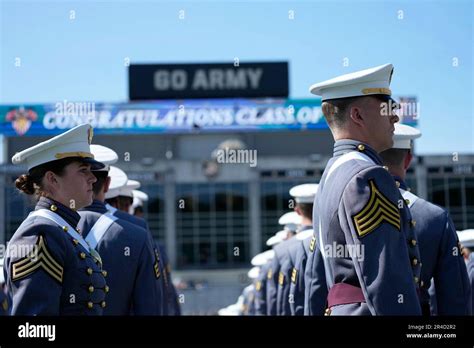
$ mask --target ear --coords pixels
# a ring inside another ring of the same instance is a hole
[[[413,156],[411,152],[412,151],[408,151],[408,152],[405,157],[404,162],[404,169],[407,170],[410,165],[411,162],[413,158]]]
[[[298,205],[295,205],[294,210],[298,215],[302,216],[302,213]]]
[[[44,179],[46,183],[50,186],[54,186],[57,185],[58,181],[56,175],[51,171],[47,171],[44,176]]]
[[[350,119],[358,126],[361,127],[364,125],[365,121],[364,117],[361,112],[362,112],[362,110],[359,106],[353,105],[355,106],[350,106],[349,115]]]
[[[109,176],[108,176],[105,181],[104,186],[104,193],[107,193],[108,192],[111,181],[111,177]]]

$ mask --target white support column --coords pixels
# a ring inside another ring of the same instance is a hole
[[[261,225],[260,188],[260,184],[257,172],[256,174],[249,183],[248,191],[249,193],[249,200],[250,238],[250,257],[252,257],[260,252],[261,252],[262,237],[261,234]]]
[[[173,171],[171,168],[165,175],[164,186],[165,216],[165,245],[171,266],[175,269],[177,262],[176,221],[176,211],[175,188],[175,184]]]
[[[417,190],[416,194],[421,198],[426,199],[428,199],[428,195],[427,170],[426,165],[422,162],[423,163],[418,163],[415,170],[416,181],[417,185]]]

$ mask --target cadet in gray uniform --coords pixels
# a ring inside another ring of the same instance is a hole
[[[247,316],[251,316],[255,315],[255,289],[253,284],[251,284],[244,288],[242,295],[244,299],[242,307],[242,315]]]
[[[177,291],[172,281],[171,267],[167,253],[165,248],[163,244],[156,242],[155,244],[158,248],[163,260],[163,274],[165,298],[168,303],[168,315],[172,315],[177,316],[181,315],[181,310]],[[132,190],[133,197],[133,201],[132,207],[133,215],[144,220],[143,215],[144,217],[143,202],[148,200],[148,196],[145,192],[138,190]]]
[[[0,316],[5,316],[9,315],[10,304],[6,293],[3,287],[3,284],[0,284]]]
[[[3,270],[3,264],[4,258],[0,259],[0,316],[4,316],[9,315],[10,311],[10,302],[11,302],[8,298],[7,294],[7,290],[5,286],[5,282]]]
[[[402,198],[391,175],[383,167],[378,153],[392,147],[394,124],[398,119],[391,109],[391,98],[390,83],[393,67],[390,63],[382,66],[342,76],[314,85],[310,89],[313,94],[322,96],[322,110],[335,140],[334,157],[329,160],[319,184],[319,190],[315,200],[313,215],[313,223],[324,264],[327,284],[329,289],[327,315],[421,315],[421,309],[417,293],[420,280],[420,264],[412,264],[412,259],[420,259],[417,241],[409,210]],[[307,261],[305,275],[306,294],[312,294],[316,275],[315,253],[311,253]],[[383,115],[384,109],[388,116]]]
[[[89,147],[92,137],[92,126],[84,124],[18,153],[11,159],[14,164],[26,163],[29,174],[19,176],[15,183],[18,189],[28,195],[35,195],[38,199],[35,209],[23,222],[14,234],[8,246],[4,267],[5,278],[9,296],[12,300],[11,315],[102,315],[108,288],[99,254],[86,243],[77,227],[80,217],[76,210],[88,205],[92,202],[92,186],[96,179],[90,170],[102,168],[103,164],[95,161]]]
[[[154,269],[155,255],[146,230],[121,219],[117,218],[110,214],[105,206],[104,199],[110,183],[110,177],[108,177],[109,165],[104,170],[92,171],[98,180],[93,185],[94,193],[94,199],[93,203],[79,212],[81,216],[80,227],[83,231],[86,241],[100,253],[104,264],[108,270],[108,282],[113,290],[108,293],[108,306],[104,311],[104,315],[162,315],[161,300],[161,289],[157,287],[155,270]],[[95,158],[108,165],[114,163],[117,159],[116,153],[109,149],[98,145],[91,145]]]
[[[167,314],[171,316],[181,316],[181,310],[177,291],[172,281],[171,268],[170,262],[164,246],[160,243],[156,243],[157,248],[158,247],[163,260],[163,266],[164,270],[163,275],[165,292],[165,298],[168,304]]]
[[[471,289],[465,263],[460,250],[458,237],[453,223],[446,210],[427,201],[411,193],[404,181],[406,173],[412,158],[411,148],[413,140],[421,136],[421,131],[406,125],[396,124],[392,149],[380,153],[384,163],[392,174],[410,210],[413,220],[416,221],[415,229],[418,239],[421,259],[412,258],[412,264],[422,263],[421,273],[420,294],[421,307],[424,315],[430,316],[430,297],[428,291],[432,278],[434,281],[437,303],[437,315],[469,315],[471,311]]]
[[[278,244],[273,247],[274,252],[274,256],[270,262],[270,266],[267,272],[266,294],[267,310],[267,315],[278,315],[277,306],[278,302],[277,299],[278,291],[278,287],[280,283],[284,284],[284,279],[282,274],[280,273],[280,269],[285,259],[287,254],[286,249],[289,245],[288,243],[296,231],[298,227],[294,222],[285,226],[285,231],[287,229],[289,238]]]
[[[312,213],[314,197],[315,197],[318,185],[316,184],[303,184],[292,187],[289,193],[294,198],[296,203],[294,210],[302,219],[296,235],[288,241],[286,251],[286,256],[281,266],[280,272],[281,282],[279,282],[277,296],[277,315],[291,315],[290,304],[295,302],[295,294],[290,295],[290,286],[296,282],[297,271],[294,267],[296,260],[296,255],[301,245],[302,241],[299,237],[304,231],[304,235],[308,235],[308,231],[312,230]],[[296,295],[304,298],[304,294],[300,293]],[[309,232],[310,236],[313,233]]]
[[[468,262],[467,265],[468,273],[470,281],[471,289],[471,298],[472,304],[471,309],[471,313],[474,313],[474,254],[472,251],[469,256]]]
[[[259,315],[261,316],[267,315],[266,290],[266,282],[268,271],[271,266],[271,261],[266,262],[261,268],[258,276],[255,282],[255,315]]]
[[[146,230],[149,241],[153,246],[155,257],[154,267],[156,280],[161,291],[159,298],[161,298],[161,302],[160,306],[162,310],[161,315],[168,315],[168,300],[165,296],[166,292],[165,288],[166,288],[163,275],[164,271],[164,267],[162,257],[159,249],[156,245],[150,232],[148,225],[144,219],[134,216],[118,208],[128,209],[129,207],[120,206],[118,198],[121,193],[130,193],[134,188],[138,188],[137,186],[128,188],[126,186],[118,187],[114,187],[113,192],[107,192],[105,197],[107,202],[105,205],[108,211],[114,216]],[[114,177],[112,177],[112,185],[114,181]],[[116,168],[115,166],[110,168]]]
[[[292,272],[290,294],[294,300],[290,305],[291,314],[296,316],[309,315],[320,316],[324,314],[325,310],[328,291],[325,276],[324,266],[321,254],[317,245],[314,231],[312,229],[301,233],[302,241],[299,245],[296,255],[294,268]],[[317,258],[312,261],[316,264],[315,271],[316,276],[313,280],[313,286],[307,302],[305,296],[305,277],[304,275],[307,261],[309,253],[316,253]],[[305,302],[312,305],[305,308]],[[307,232],[311,235],[303,235]]]

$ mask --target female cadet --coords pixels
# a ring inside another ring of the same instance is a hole
[[[18,153],[12,159],[13,164],[27,164],[28,174],[21,175],[15,182],[16,187],[25,194],[36,196],[37,203],[35,208],[17,229],[9,243],[4,267],[8,292],[12,300],[11,315],[101,315],[106,304],[105,297],[109,290],[105,282],[106,272],[102,268],[100,257],[95,250],[89,248],[76,227],[81,217],[76,210],[92,203],[92,184],[97,180],[90,170],[102,168],[104,164],[95,161],[89,147],[92,137],[92,127],[88,124],[83,124],[53,138]]]

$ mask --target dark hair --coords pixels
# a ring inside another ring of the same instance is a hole
[[[313,204],[311,203],[297,203],[297,206],[301,211],[304,217],[308,219],[312,220]]]
[[[120,207],[119,206],[118,204],[119,204],[118,196],[111,198],[105,200],[105,202],[116,208]]]
[[[130,207],[133,203],[133,198],[126,196],[118,196],[118,203],[120,208],[118,209],[124,210],[125,206],[129,205]]]
[[[347,98],[342,98],[325,100],[322,104],[321,108],[324,115],[327,121],[329,126],[335,125],[337,127],[343,126],[347,119],[347,115],[346,114],[348,109],[351,105],[355,101],[360,99],[362,97],[349,97]]]
[[[108,176],[108,171],[94,171],[91,173],[93,173],[97,180],[93,185],[93,191],[95,195],[98,195],[100,193],[104,186]]]
[[[63,176],[65,167],[70,164],[76,161],[80,161],[80,157],[70,157],[45,163],[30,169],[28,174],[23,174],[18,177],[15,181],[15,185],[17,189],[28,195],[32,195],[34,194],[38,197],[44,194],[42,181],[46,172],[51,171],[59,176]]]
[[[144,211],[143,206],[136,206],[134,209],[134,215],[138,214],[136,213],[142,213],[143,215]]]
[[[410,151],[409,149],[396,149],[392,148],[384,151],[379,154],[382,159],[383,163],[388,166],[397,166],[401,164],[404,160],[406,156]]]

